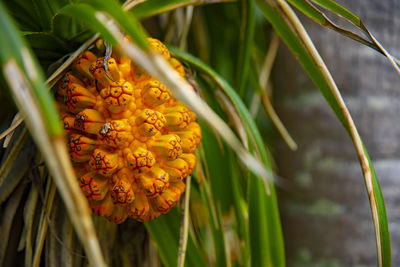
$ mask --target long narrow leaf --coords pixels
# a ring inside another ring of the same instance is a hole
[[[250,253],[249,236],[248,231],[249,227],[248,220],[246,220],[248,213],[248,207],[245,203],[244,197],[242,195],[241,189],[241,185],[239,181],[239,173],[238,167],[234,159],[234,154],[228,152],[228,158],[231,166],[230,167],[232,175],[232,190],[236,219],[238,226],[238,233],[242,246],[242,250],[243,266],[249,266],[250,258]]]
[[[372,40],[369,40],[358,34],[345,29],[339,26],[330,20],[323,12],[318,9],[308,1],[302,0],[288,0],[289,4],[290,3],[303,13],[312,19],[316,22],[325,27],[335,30],[341,34],[372,48],[381,53],[383,52],[380,50]],[[357,23],[355,25],[364,31],[365,27],[363,26],[361,27],[362,24]],[[357,20],[352,19],[355,21]]]
[[[132,12],[136,18],[140,19],[148,17],[166,12],[182,7],[192,5],[200,5],[216,3],[231,2],[235,0],[167,0],[169,1],[161,0],[147,0],[136,7]]]
[[[74,18],[77,19],[85,20],[86,23],[91,25],[96,31],[102,34],[111,44],[115,44],[117,43],[116,39],[112,36],[103,24],[98,21],[95,17],[96,11],[97,10],[87,4],[72,4],[64,7],[59,11],[60,14],[64,14]]]
[[[242,32],[243,33],[240,40],[239,55],[236,74],[237,80],[237,89],[240,95],[243,96],[245,92],[251,56],[251,50],[253,42],[253,38],[255,30],[255,5],[254,0],[247,0],[242,3],[244,11],[242,15],[242,26],[241,24]]]
[[[215,204],[213,206],[213,198],[210,191],[211,191],[207,182],[203,182],[202,187],[201,185],[200,191],[202,198],[205,203],[206,208],[208,213],[208,219],[214,246],[215,258],[215,262],[216,266],[220,266],[223,267],[227,266],[226,256],[225,251],[225,242],[223,230],[221,220],[221,215],[220,211]]]
[[[3,37],[0,42],[2,48],[0,54],[0,60],[2,67],[2,71],[17,105],[25,117],[28,127],[44,157],[66,206],[77,233],[86,251],[90,261],[93,265],[100,266],[105,266],[105,265],[90,215],[91,215],[87,202],[80,190],[72,169],[63,136],[63,131],[60,119],[54,105],[54,101],[44,83],[44,78],[40,68],[21,38],[19,33],[7,13],[2,4],[0,2],[0,22],[3,27],[1,32]]]
[[[251,199],[249,199],[252,204],[249,208],[249,220],[250,229],[257,224],[260,227],[267,228],[267,233],[260,229],[260,234],[253,233],[249,236],[254,248],[265,242],[270,243],[262,245],[263,248],[269,248],[271,252],[271,261],[274,266],[285,266],[284,248],[279,215],[274,187],[270,184],[270,195],[267,195],[265,190],[257,188],[262,186],[271,181],[261,181],[259,177],[252,176],[249,181],[251,186],[249,193]],[[183,51],[171,47],[170,49],[173,54],[179,58],[189,63],[193,66],[206,73],[215,80],[215,81],[230,99],[236,108],[242,121],[246,123],[248,127],[252,137],[255,141],[256,148],[265,167],[270,170],[270,161],[261,136],[255,123],[249,112],[240,98],[230,85],[218,74],[198,59]],[[254,255],[260,264],[267,261],[264,255]],[[257,212],[262,213],[266,212],[268,219],[268,223],[262,218],[257,216]],[[261,251],[255,251],[252,253],[268,253],[263,250]],[[254,179],[259,180],[254,182]]]
[[[89,0],[84,0],[89,4],[98,9],[96,10],[101,10],[106,12],[113,17],[134,40],[141,49],[147,50],[149,49],[149,45],[146,38],[146,34],[140,23],[138,21],[134,16],[129,16],[123,9],[120,5],[113,1]]]
[[[400,61],[392,56],[379,42],[373,35],[365,26],[360,19],[350,12],[338,4],[333,1],[329,0],[320,0],[312,1],[317,3],[321,6],[331,11],[335,14],[337,14],[347,19],[356,26],[369,37],[369,40],[363,37],[358,34],[340,27],[331,21],[323,12],[318,9],[307,0],[288,0],[291,4],[315,21],[321,25],[325,27],[330,28],[338,32],[343,35],[361,43],[372,48],[382,54],[386,56],[399,75],[400,73]]]
[[[151,237],[154,241],[156,245],[161,258],[163,262],[166,267],[173,267],[177,266],[177,259],[179,243],[179,225],[180,227],[179,214],[176,208],[173,208],[169,213],[162,216],[153,221],[146,222],[145,224],[146,228],[149,232]],[[186,266],[201,267],[207,266],[205,260],[199,251],[193,239],[191,234],[189,234],[186,256],[186,261],[185,259]]]
[[[338,14],[352,22],[353,24],[357,26],[362,27],[362,23],[360,19],[354,14],[334,1],[330,0],[311,0],[311,1],[316,3],[333,12],[334,13]]]
[[[204,154],[202,167],[204,168],[206,178],[200,185],[200,192],[208,213],[208,220],[213,240],[215,256],[215,262],[216,266],[227,266],[225,251],[225,238],[222,225],[222,213],[224,210],[229,208],[229,203],[226,202],[231,200],[230,192],[224,192],[231,190],[230,181],[226,178],[231,176],[227,169],[229,167],[224,159],[226,156],[223,148],[218,145],[218,141],[213,132],[206,125],[202,125],[202,147],[204,150]]]

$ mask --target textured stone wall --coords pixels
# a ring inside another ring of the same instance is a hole
[[[298,152],[291,152],[283,142],[278,142],[276,149],[276,157],[280,175],[291,182],[292,187],[279,190],[285,239],[289,262],[288,266],[377,266],[375,239],[369,203],[359,162],[352,142],[322,96],[298,64],[292,64],[295,60],[282,43],[273,76],[275,100],[280,116],[299,146]],[[400,78],[385,57],[371,49],[316,24],[307,18],[300,16],[339,87],[373,161],[384,195],[388,214],[392,245],[393,266],[400,266]],[[400,2],[395,0],[342,0],[338,2],[359,16],[376,37],[394,56],[400,58]]]

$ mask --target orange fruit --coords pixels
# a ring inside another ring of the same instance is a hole
[[[147,221],[156,218],[176,205],[185,188],[183,179],[192,173],[196,160],[194,153],[201,139],[201,128],[195,121],[197,116],[191,109],[175,99],[168,88],[115,49],[112,55],[107,61],[108,77],[103,66],[104,58],[86,50],[74,63],[71,70],[65,74],[58,85],[56,93],[64,125],[68,138],[69,153],[79,180],[82,191],[87,198],[94,213],[116,223],[121,223],[129,217],[141,221]],[[185,79],[185,70],[177,59],[172,57],[166,46],[156,39],[149,38],[149,45],[164,57],[183,79]]]

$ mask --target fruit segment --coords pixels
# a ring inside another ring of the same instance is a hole
[[[142,147],[136,147],[133,151],[127,147],[124,151],[124,157],[126,161],[126,167],[133,170],[145,168],[145,167],[150,168],[155,164],[155,159],[152,153],[144,148]]]
[[[165,45],[160,41],[154,38],[148,38],[148,40],[150,47],[158,53],[162,55],[166,60],[170,59],[171,56],[169,51]]]
[[[123,111],[127,109],[128,105],[130,104],[133,99],[133,88],[132,84],[126,81],[118,81],[111,84],[101,90],[100,93],[101,96],[104,100],[105,107],[112,113],[118,113]]]
[[[161,157],[168,160],[173,160],[179,157],[182,153],[182,151],[181,140],[179,136],[175,134],[166,134],[168,135],[163,135],[154,141],[152,145],[152,149]]]
[[[88,172],[80,178],[80,186],[83,192],[88,199],[99,200],[103,200],[108,192],[108,187],[107,189],[108,184],[107,179],[105,179],[99,175],[95,172]]]
[[[90,158],[91,152],[96,148],[97,142],[94,140],[85,136],[80,134],[72,133],[69,138],[68,143],[69,152],[71,160],[74,162],[85,162],[89,160]]]
[[[155,135],[164,127],[165,123],[165,118],[163,114],[159,112],[149,109],[145,109],[141,112],[140,112],[136,119],[136,123],[139,128],[140,134],[146,137],[150,137]]]
[[[157,80],[153,79],[146,83],[142,91],[142,94],[143,100],[148,106],[153,107],[158,106],[167,102],[171,97],[171,93],[168,88],[167,88]]]
[[[89,166],[95,171],[102,175],[106,176],[110,176],[117,170],[118,166],[118,159],[117,154],[113,154],[108,152],[107,150],[101,149],[95,149],[92,154],[89,161]]]
[[[189,175],[189,167],[188,163],[184,160],[180,158],[178,158],[172,161],[165,161],[165,162],[162,166],[164,170],[168,173],[171,181],[181,180]]]
[[[86,51],[81,54],[73,64],[73,68],[77,71],[82,75],[83,79],[89,82],[90,80],[93,81],[93,77],[91,72],[90,70],[92,62],[96,61],[98,59],[97,58],[93,53],[89,51]]]
[[[75,129],[88,133],[93,134],[97,134],[99,133],[101,128],[104,123],[104,119],[101,114],[97,111],[93,109],[85,109],[77,114],[75,117],[74,126]]]
[[[113,147],[125,147],[132,142],[134,138],[132,135],[131,130],[132,130],[128,120],[124,119],[125,120],[113,120],[102,125],[99,133],[99,137],[102,142],[107,145]]]
[[[89,70],[96,80],[97,84],[98,87],[103,88],[111,85],[115,82],[121,81],[120,80],[121,76],[116,63],[115,59],[111,58],[110,57],[106,63],[108,70],[108,75],[106,75],[106,72],[104,68],[104,58],[99,58],[96,60],[97,61],[92,63]]]
[[[138,175],[138,179],[141,187],[142,187],[143,191],[147,197],[155,197],[157,196],[161,193],[165,191],[169,184],[169,175],[162,169],[157,167],[153,167],[147,172],[143,174]]]
[[[127,171],[123,169],[116,175],[118,176],[113,179],[117,182],[115,184],[112,188],[111,198],[113,199],[115,205],[127,205],[133,202],[135,198],[135,196],[133,192],[132,183],[132,177],[130,177],[130,173]]]

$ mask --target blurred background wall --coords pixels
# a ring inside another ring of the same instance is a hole
[[[277,162],[280,176],[287,178],[292,182],[292,188],[280,189],[280,202],[288,260],[288,266],[377,266],[375,239],[369,203],[359,162],[352,142],[324,99],[299,65],[283,44],[281,44],[277,64],[274,70],[274,96],[280,116],[299,145],[298,152],[291,152],[282,141],[276,148]],[[353,117],[372,159],[381,185],[387,208],[392,245],[393,266],[400,266],[400,78],[386,58],[377,52],[318,25],[307,18],[301,17],[311,37],[333,76]],[[377,0],[349,1],[341,0],[337,2],[359,16],[380,42],[396,57],[400,58],[400,2],[395,0]]]
[[[274,98],[280,116],[300,147],[297,152],[291,152],[283,142],[277,144],[275,154],[280,176],[291,181],[290,186],[279,190],[281,212],[288,260],[288,266],[302,267],[377,266],[375,240],[369,203],[359,162],[352,142],[322,96],[287,49],[281,44],[273,79],[274,85]],[[400,78],[385,57],[371,49],[344,37],[333,31],[322,27],[305,17],[301,18],[332,74],[340,89],[369,152],[380,180],[389,218],[392,247],[393,266],[400,266]],[[400,59],[400,0],[336,0],[341,4],[360,17],[371,31],[394,56]],[[123,244],[125,249],[134,252],[137,262],[141,262],[140,244],[145,240],[144,229],[133,222],[129,222],[118,231],[116,225],[103,230],[109,233],[117,232],[123,235],[130,246]],[[0,128],[5,129],[12,117],[14,108],[4,92],[0,89],[0,122],[5,122]],[[108,235],[104,235],[104,244],[113,244]],[[57,225],[64,229],[73,229],[70,225]],[[126,235],[128,229],[136,229],[131,233]],[[236,30],[224,34],[237,34]],[[138,241],[132,241],[132,236],[136,236]]]

